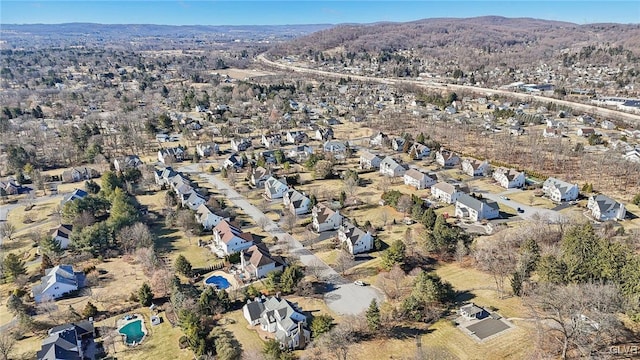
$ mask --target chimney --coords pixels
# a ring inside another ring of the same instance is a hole
[[[298,322],[298,338],[299,336],[298,347],[300,349],[304,349],[306,345],[306,336],[304,332],[303,324],[302,322]]]

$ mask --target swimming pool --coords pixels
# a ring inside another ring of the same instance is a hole
[[[221,276],[216,275],[212,275],[205,280],[205,284],[211,285],[215,285],[218,289],[226,289],[230,287],[230,285],[229,281],[225,278]]]
[[[142,329],[142,319],[130,322],[122,327],[118,331],[119,333],[125,335],[125,343],[129,345],[135,344],[139,344],[142,340],[144,338],[145,334]]]

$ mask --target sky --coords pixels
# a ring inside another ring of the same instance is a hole
[[[107,1],[82,0],[64,1],[42,0],[38,1],[10,0],[0,0],[0,24],[11,24],[87,22],[109,24],[219,25],[265,25],[312,24],[369,23],[385,21],[402,22],[427,18],[448,17],[460,18],[493,15],[509,17],[526,17],[573,22],[578,24],[608,22],[640,24],[640,1],[607,1],[553,0],[531,1],[520,0],[504,1],[455,0],[441,1],[424,0],[404,1],[343,1],[339,0],[327,1],[296,0],[284,1],[269,0],[253,1],[236,0],[232,1],[180,1],[170,0],[136,1],[117,0]]]

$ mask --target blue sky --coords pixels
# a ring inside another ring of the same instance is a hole
[[[425,0],[405,1],[279,1],[273,0],[251,1],[175,1],[171,0],[139,1],[126,1],[122,0],[102,1],[85,0],[81,1],[21,1],[0,0],[0,24],[88,22],[112,24],[220,25],[262,25],[338,23],[367,23],[383,21],[395,21],[399,22],[438,17],[471,17],[489,15],[497,15],[509,17],[527,17],[574,22],[579,24],[601,22],[640,23],[640,1],[555,1],[551,0],[535,1],[464,1],[460,0],[438,1]]]

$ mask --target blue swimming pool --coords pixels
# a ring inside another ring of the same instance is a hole
[[[144,338],[145,334],[142,329],[142,320],[137,320],[129,323],[121,328],[117,331],[125,336],[125,343],[129,345],[135,344],[139,344],[142,340]]]
[[[225,278],[221,276],[216,275],[212,275],[205,280],[205,283],[209,285],[214,285],[219,289],[226,289],[230,287],[230,285],[229,281]]]

